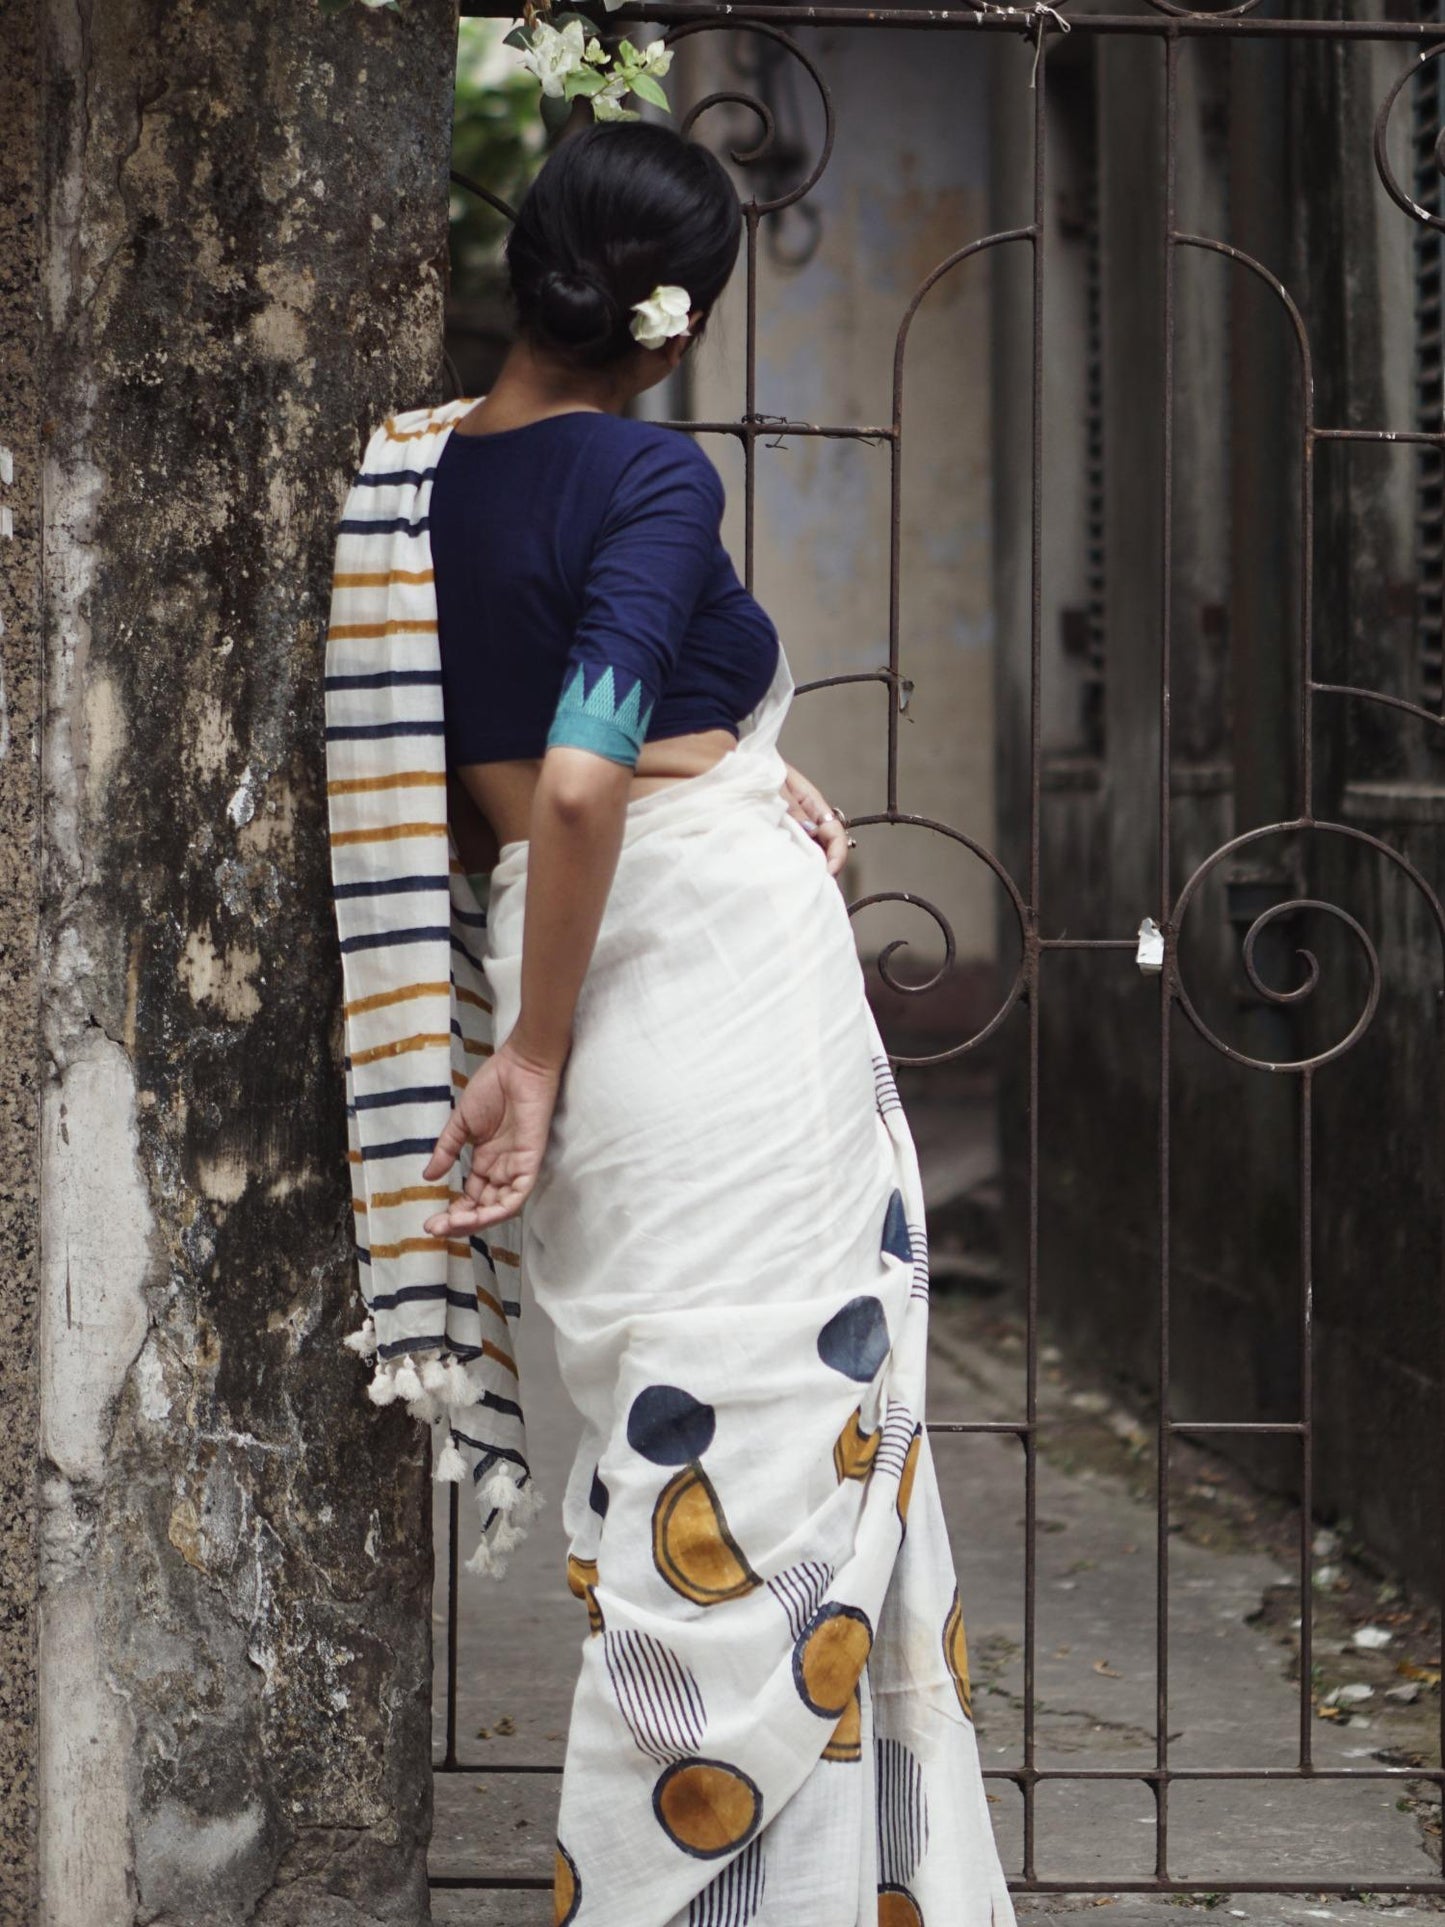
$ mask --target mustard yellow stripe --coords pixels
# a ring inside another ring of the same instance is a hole
[[[353,1210],[357,1213],[362,1215],[366,1214],[368,1208],[366,1203],[363,1199],[353,1198],[352,1203]]]
[[[435,1045],[449,1046],[451,1038],[449,1033],[417,1033],[352,1054],[352,1066],[369,1063]]]
[[[417,821],[331,833],[330,840],[331,847],[397,840],[446,830],[447,824],[445,819],[439,821]]]
[[[380,623],[347,623],[330,625],[327,637],[332,640],[376,638],[396,634],[434,635],[438,633],[438,620],[411,620],[392,618]]]
[[[434,581],[434,569],[413,571],[395,570],[372,572],[350,571],[333,572],[332,583],[338,587],[380,587],[395,583],[412,583],[418,585]]]
[[[327,782],[327,795],[370,793],[395,788],[426,787],[445,787],[446,773],[421,770],[408,770],[375,777],[342,779]]]
[[[477,1290],[478,1302],[505,1323],[505,1314],[502,1304],[486,1290],[478,1285]]]
[[[343,1015],[347,1017],[386,1007],[423,996],[439,994],[446,995],[450,989],[449,982],[422,982],[416,984],[354,1000],[343,1007]]]
[[[489,1247],[490,1252],[493,1262],[513,1267],[520,1267],[520,1255],[493,1247]]]
[[[486,1057],[494,1055],[493,1048],[490,1044],[469,1038],[464,1034],[462,1040],[465,1054]]]
[[[479,994],[459,984],[456,988],[456,994],[458,1001],[470,1003],[487,1013],[492,1013],[493,1005]]]
[[[395,418],[387,417],[383,424],[387,439],[394,442],[403,443],[422,438],[436,433],[435,410],[428,410],[429,422],[427,427],[411,431],[398,431],[392,426]],[[460,397],[457,400],[467,400],[470,398]]]
[[[348,1150],[347,1156],[349,1162],[359,1164],[363,1162],[363,1157],[361,1151]]]
[[[499,1348],[489,1342],[484,1341],[481,1348],[483,1355],[492,1359],[498,1363],[514,1377],[519,1376],[517,1367],[512,1358]]]
[[[460,1198],[461,1193],[450,1189],[445,1184],[437,1185],[422,1184],[405,1187],[389,1192],[375,1194],[371,1200],[371,1208],[376,1209],[391,1208],[404,1203],[437,1200],[446,1203]]]
[[[470,1256],[470,1246],[465,1242],[418,1235],[387,1244],[372,1244],[371,1249],[372,1258],[395,1258],[407,1253],[424,1251],[443,1252],[450,1256],[465,1257]]]

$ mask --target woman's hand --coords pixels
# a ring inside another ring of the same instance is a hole
[[[462,1235],[516,1217],[535,1183],[545,1151],[561,1076],[561,1067],[529,1058],[509,1041],[501,1045],[467,1083],[422,1175],[432,1181],[450,1171],[467,1142],[473,1145],[470,1169],[460,1197],[425,1221],[425,1232],[434,1236]]]
[[[793,766],[785,764],[787,776],[781,792],[788,802],[788,811],[821,846],[825,854],[829,874],[836,876],[845,862],[853,840],[847,836],[847,819],[830,806],[815,785]]]

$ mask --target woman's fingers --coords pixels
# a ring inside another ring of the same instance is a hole
[[[454,1110],[439,1136],[430,1159],[422,1172],[423,1179],[432,1180],[441,1176],[451,1169],[468,1140],[469,1132],[459,1109]]]

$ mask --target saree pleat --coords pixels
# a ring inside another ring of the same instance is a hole
[[[556,1920],[589,1927],[1015,1927],[992,1833],[972,1722],[962,1612],[924,1420],[928,1255],[917,1160],[864,987],[847,910],[820,850],[786,811],[776,736],[793,688],[783,661],[772,689],[730,753],[709,771],[634,800],[577,1017],[546,1164],[521,1218],[522,1277],[554,1329],[562,1378],[585,1423],[563,1502],[569,1580],[587,1615],[559,1809]],[[527,845],[507,844],[490,879],[486,969],[501,1039],[518,1013]]]

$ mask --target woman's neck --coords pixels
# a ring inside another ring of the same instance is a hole
[[[635,380],[630,366],[592,371],[569,366],[520,340],[514,343],[474,419],[495,430],[567,412],[586,410],[620,414],[645,384]]]

